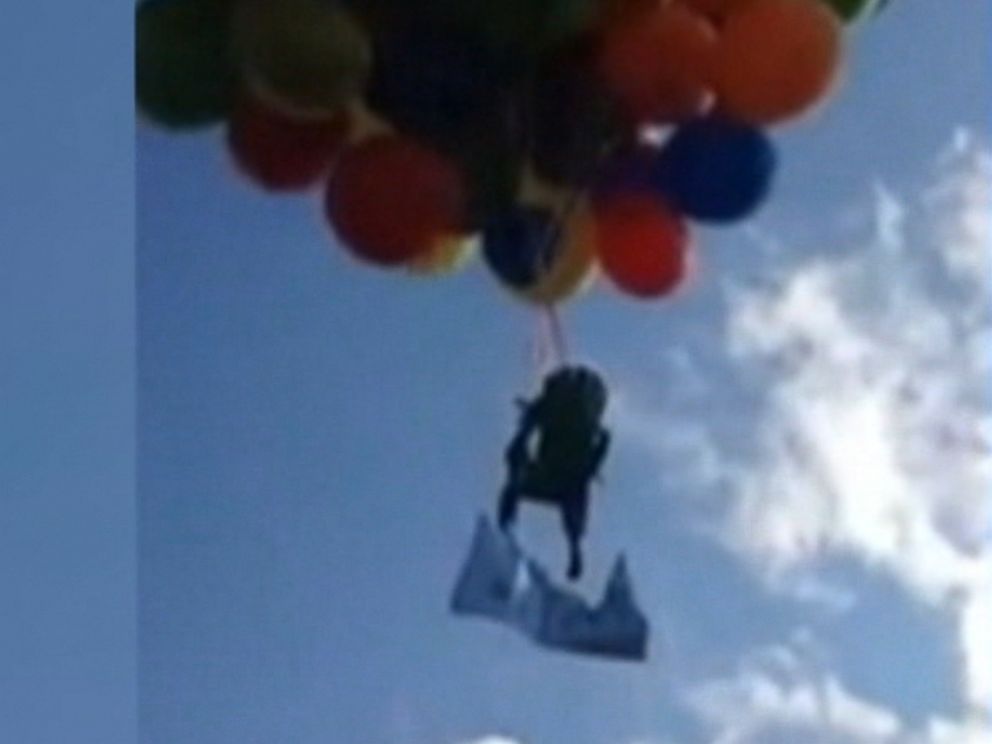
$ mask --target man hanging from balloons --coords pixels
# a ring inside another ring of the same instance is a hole
[[[582,575],[582,557],[580,542],[585,530],[589,505],[590,486],[599,473],[609,447],[610,434],[601,424],[607,401],[606,384],[592,371],[583,367],[562,367],[546,377],[541,394],[533,401],[523,402],[520,425],[507,450],[508,478],[500,497],[499,524],[505,530],[515,521],[520,500],[527,499],[550,504],[560,509],[569,548],[568,578],[575,580]],[[537,436],[536,452],[532,441]]]
[[[878,13],[889,0],[141,0],[136,11],[136,100],[141,114],[154,124],[178,133],[222,125],[232,163],[249,182],[274,195],[320,190],[325,214],[341,246],[355,259],[383,269],[435,276],[457,270],[477,252],[496,279],[515,296],[548,310],[590,288],[599,272],[621,293],[643,301],[671,296],[695,264],[692,223],[727,225],[751,217],[770,194],[780,160],[767,130],[811,115],[836,87],[849,28]],[[606,400],[606,385],[587,368],[565,366],[550,373],[540,397],[527,408],[510,453],[510,473],[499,520],[508,530],[520,497],[552,502],[565,512],[573,578],[582,573],[577,541],[584,527],[589,482],[602,464],[608,441],[598,423]],[[608,606],[584,611],[590,635],[581,643],[568,634],[529,624],[524,630],[544,645],[604,651],[594,628]],[[629,605],[625,566],[619,566],[607,595]],[[571,601],[540,582],[543,597]],[[541,438],[535,455],[526,443],[536,431]]]

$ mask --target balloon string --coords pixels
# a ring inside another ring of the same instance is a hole
[[[545,376],[566,363],[568,354],[564,333],[554,305],[542,305],[539,313],[535,318],[535,329],[532,350],[532,355],[535,384],[540,387]]]
[[[543,328],[539,317],[537,322],[534,327],[534,334],[531,346],[531,359],[534,378],[533,382],[535,389],[539,389],[546,371],[546,345],[544,337]]]
[[[555,305],[549,304],[544,307],[545,317],[547,321],[549,333],[550,345],[554,358],[555,366],[561,366],[566,364],[569,355],[567,342],[560,316]]]
[[[551,222],[548,228],[543,251],[539,251],[534,261],[539,261],[543,258],[550,260],[564,235],[568,221],[579,208],[583,200],[591,190],[597,174],[602,165],[614,152],[621,145],[621,140],[617,138],[612,138],[603,143],[588,171],[568,193],[562,204],[554,210]],[[543,268],[548,267],[535,266],[538,272]]]
[[[543,259],[551,257],[563,237],[567,221],[578,208],[582,200],[590,189],[596,173],[601,165],[615,150],[620,144],[619,138],[605,141],[589,173],[569,193],[558,209],[553,211],[552,219],[548,227],[543,251],[539,251],[534,257],[534,271],[539,275],[547,268],[540,265]],[[542,311],[535,335],[533,350],[534,368],[540,384],[549,367],[559,367],[564,365],[569,357],[568,346],[562,322],[554,302],[549,302],[542,305]]]

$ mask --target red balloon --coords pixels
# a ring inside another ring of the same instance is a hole
[[[320,119],[302,119],[292,118],[250,97],[246,97],[237,108],[228,124],[227,143],[236,165],[253,182],[270,191],[301,191],[314,185],[329,171],[334,157],[342,147],[350,131],[350,120],[344,115]]]
[[[690,242],[688,226],[681,216],[655,196],[641,193],[617,193],[594,205],[594,225],[597,249],[603,271],[619,289],[633,296],[646,299],[659,297],[672,293],[680,284],[688,271]]]
[[[458,232],[464,221],[465,191],[461,175],[454,165],[440,155],[408,138],[397,136],[381,136],[359,144],[343,153],[328,184],[325,203],[327,215],[338,236],[352,253],[366,261],[385,266],[405,264],[431,249],[441,237]]]

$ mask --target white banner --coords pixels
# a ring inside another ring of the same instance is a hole
[[[555,585],[544,570],[532,559],[526,557],[510,536],[494,528],[483,515],[479,520],[471,548],[452,595],[451,608],[454,614],[487,618],[514,627],[540,645],[555,649],[622,659],[642,661],[646,659],[649,630],[648,622],[636,603],[624,557],[618,556],[601,601],[593,608],[574,593]]]

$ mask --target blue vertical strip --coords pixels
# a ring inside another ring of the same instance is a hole
[[[0,30],[0,65],[3,93],[0,121],[0,741],[39,744],[114,744],[136,740],[134,421],[135,403],[133,3],[113,1],[94,3],[18,3],[6,6]]]

